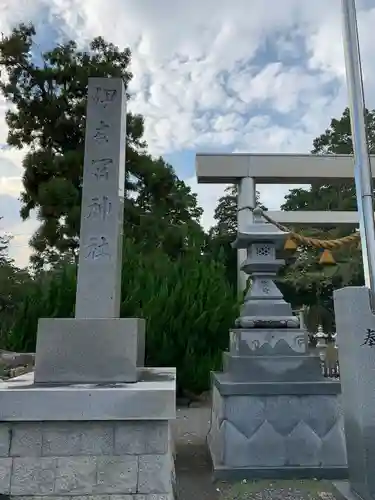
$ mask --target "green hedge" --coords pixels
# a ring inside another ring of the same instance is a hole
[[[228,345],[228,330],[232,326],[238,311],[234,292],[226,280],[224,264],[220,260],[214,261],[194,251],[174,260],[158,249],[146,252],[141,246],[131,242],[125,242],[123,259],[121,317],[143,317],[147,320],[146,335],[146,365],[151,366],[176,366],[178,375],[178,388],[198,393],[208,389],[210,371],[221,367],[221,353]],[[24,300],[8,338],[8,348],[20,351],[34,351],[37,326],[39,317],[74,317],[76,270],[74,266],[67,265],[60,270],[56,270],[36,279],[33,289]]]

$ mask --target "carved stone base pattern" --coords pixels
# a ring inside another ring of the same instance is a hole
[[[300,467],[345,467],[347,463],[342,410],[339,396],[334,395],[330,396],[311,395],[305,396],[221,396],[218,389],[213,387],[212,422],[208,440],[211,453],[216,465],[223,465],[229,468],[242,467],[266,468],[295,466]]]
[[[290,355],[300,355],[306,353],[306,331],[298,329],[269,329],[265,330],[259,329],[231,329],[229,335],[230,335],[229,348],[230,352],[235,355]]]

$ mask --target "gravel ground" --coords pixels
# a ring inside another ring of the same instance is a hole
[[[250,481],[232,485],[221,482],[214,484],[211,478],[211,465],[206,446],[206,438],[210,424],[210,408],[207,404],[199,408],[179,408],[177,412],[177,418],[174,424],[174,432],[176,447],[177,500],[335,500],[335,496],[331,492],[331,484],[323,481]]]
[[[179,408],[177,411],[177,417],[174,427],[174,432],[176,447],[176,452],[177,500],[216,500],[220,499],[219,493],[216,488],[211,479],[211,466],[206,446],[206,437],[209,429],[210,421],[210,408],[206,406],[201,408]]]
[[[324,481],[291,480],[289,481],[258,481],[238,484],[231,486],[223,487],[223,493],[218,497],[222,500],[335,500],[335,497],[331,491],[331,485]]]

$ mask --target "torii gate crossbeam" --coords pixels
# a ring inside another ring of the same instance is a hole
[[[309,184],[315,181],[328,183],[343,182],[354,179],[354,159],[352,155],[264,154],[227,154],[197,153],[196,158],[196,172],[199,183],[222,183],[226,184],[237,183],[239,187],[239,195],[238,204],[239,208],[246,206],[255,206],[257,184]],[[344,226],[353,227],[359,224],[359,212],[326,212],[298,211],[296,212],[270,212],[271,217],[281,223],[295,225],[306,225],[320,227],[327,227]],[[246,257],[244,250],[238,250],[238,292],[242,293],[246,285],[246,275],[240,271],[239,267]],[[238,228],[242,228],[252,220],[252,214],[250,210],[243,210],[238,213]],[[371,156],[371,163],[372,175],[375,179],[375,156]]]

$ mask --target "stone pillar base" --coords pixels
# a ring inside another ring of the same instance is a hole
[[[140,374],[140,381],[135,384],[120,384],[110,387],[87,385],[76,385],[60,387],[33,386],[33,373],[0,385],[0,496],[5,495],[14,498],[42,499],[99,500],[174,500],[174,465],[173,446],[170,429],[170,421],[175,418],[175,369],[144,369]]]
[[[38,324],[37,340],[35,362],[35,383],[42,384],[59,384],[64,385],[76,383],[89,384],[107,384],[136,382],[139,373],[138,368],[144,367],[145,343],[145,320],[137,318],[114,318],[92,319],[60,318],[41,318]]]
[[[224,373],[213,373],[213,387],[212,420],[208,441],[213,462],[215,479],[236,480],[260,478],[297,478],[340,479],[347,477],[347,467],[343,420],[340,401],[340,383],[331,381],[309,382],[237,382]]]

